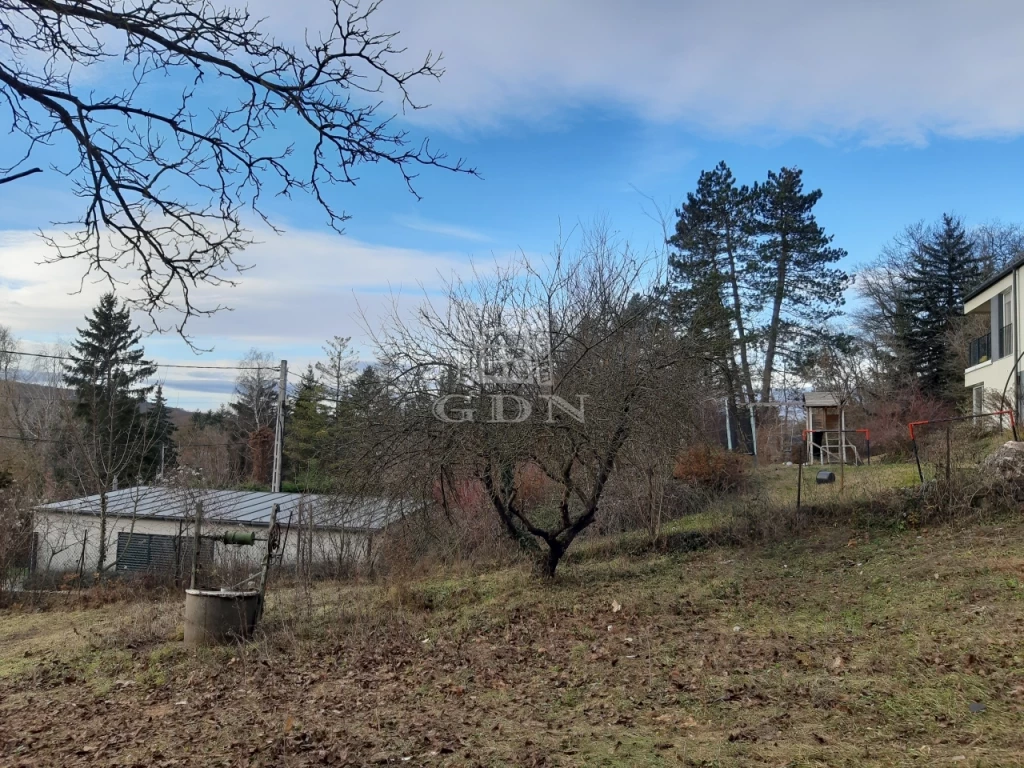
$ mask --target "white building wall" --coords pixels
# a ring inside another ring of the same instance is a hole
[[[100,533],[100,520],[99,516],[43,511],[36,511],[34,520],[38,541],[36,553],[36,572],[78,572],[81,566],[84,573],[94,573],[98,565]],[[374,555],[371,534],[358,531],[340,531],[306,530],[300,535],[294,525],[288,533],[284,546],[283,565],[294,566],[299,560],[300,539],[305,552],[312,550],[312,563],[364,563]],[[215,545],[215,564],[259,569],[265,556],[267,527],[230,524],[207,521],[202,529],[204,534],[215,535],[226,530],[254,532],[259,540],[252,546]],[[191,525],[172,520],[145,518],[108,518],[106,534],[108,564],[116,557],[118,534],[122,532],[191,537]]]
[[[966,369],[964,376],[965,386],[971,389],[982,385],[985,389],[986,402],[985,409],[989,409],[989,402],[995,397],[1002,395],[1004,391],[1011,405],[1015,402],[1016,384],[1014,372],[1016,357],[1021,351],[1018,345],[1021,338],[1022,320],[1024,316],[1024,304],[1021,300],[1019,291],[1024,285],[1023,269],[1018,270],[991,286],[965,304],[965,313],[984,310],[991,305],[992,300],[1013,287],[1016,297],[1016,317],[1014,317],[1013,342],[1014,348],[1009,354]],[[993,321],[991,328],[993,353],[996,349],[999,329]]]

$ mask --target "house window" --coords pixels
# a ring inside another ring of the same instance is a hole
[[[984,385],[980,385],[972,388],[972,411],[973,415],[979,415],[985,412],[984,409]]]

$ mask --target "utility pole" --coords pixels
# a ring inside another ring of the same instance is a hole
[[[280,365],[276,419],[275,430],[272,487],[272,493],[280,493],[281,485],[284,426],[284,412],[287,382],[287,361],[282,359]]]

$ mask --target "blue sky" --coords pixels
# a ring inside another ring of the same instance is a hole
[[[230,363],[254,345],[302,367],[333,334],[350,335],[368,356],[368,340],[356,316],[358,304],[372,325],[394,293],[405,310],[443,274],[518,251],[545,254],[562,231],[602,215],[635,247],[660,248],[660,227],[648,217],[651,197],[667,212],[680,203],[701,171],[725,159],[741,182],[750,183],[785,165],[803,168],[807,187],[823,189],[818,220],[850,254],[844,266],[855,272],[905,225],[953,211],[970,223],[1023,221],[1024,180],[1024,8],[1011,2],[943,3],[918,2],[846,4],[783,0],[769,9],[755,3],[617,3],[610,0],[504,3],[446,0],[432,4],[387,0],[378,15],[381,28],[400,29],[410,55],[441,49],[448,69],[440,83],[424,83],[419,93],[432,107],[405,118],[409,130],[477,167],[483,179],[428,171],[416,182],[422,201],[408,194],[399,178],[384,169],[364,169],[360,184],[340,198],[351,217],[344,238],[327,231],[321,211],[302,198],[272,206],[273,219],[287,230],[281,237],[256,229],[260,244],[242,257],[254,266],[237,288],[207,293],[235,310],[192,325],[196,343],[214,350],[198,358],[175,336],[151,336],[146,349],[160,362]],[[0,188],[0,323],[11,327],[29,349],[70,337],[102,287],[89,285],[78,295],[79,264],[41,265],[46,247],[32,235],[75,207],[64,177],[49,172]],[[175,374],[165,376],[173,404],[209,408],[230,392],[230,374]],[[268,0],[249,4],[286,40],[322,19],[324,6],[315,0],[290,2],[287,18]]]

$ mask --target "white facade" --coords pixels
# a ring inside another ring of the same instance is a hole
[[[1024,304],[1021,300],[1020,290],[1024,285],[1024,263],[1015,263],[974,291],[965,302],[965,316],[973,320],[976,334],[970,344],[969,366],[965,371],[965,385],[972,393],[972,412],[976,414],[1004,410],[1020,411],[1018,400],[1020,366],[1018,360],[1021,350],[1020,342]]]
[[[342,569],[349,566],[369,564],[375,556],[374,539],[402,512],[378,499],[344,499],[324,496],[233,491],[182,491],[159,487],[134,487],[110,492],[102,502],[98,495],[44,505],[34,510],[35,543],[33,569],[37,575],[71,573],[88,575],[98,571],[101,538],[105,544],[104,571],[188,572],[191,561],[197,508],[200,512],[201,553],[211,558],[210,571],[246,573],[257,571],[265,558],[271,511],[277,505],[280,534],[279,562],[286,567]],[[256,544],[239,546],[216,540],[226,532],[255,534]]]
[[[94,573],[98,566],[101,521],[100,516],[39,510],[34,513],[34,529],[37,535],[35,569],[36,573]],[[281,530],[283,549],[282,566],[296,566],[299,561],[299,546],[311,547],[313,563],[349,562],[353,564],[366,563],[373,555],[372,532],[324,530],[301,531],[292,526],[285,541]],[[119,538],[152,535],[172,537],[190,547],[194,531],[192,523],[174,520],[121,517],[110,517],[106,523],[106,564],[115,570]],[[201,527],[201,534],[214,536],[227,530],[253,532],[258,540],[251,546],[226,545],[220,542],[214,544],[214,564],[258,568],[266,552],[267,526],[228,524],[211,521]]]

